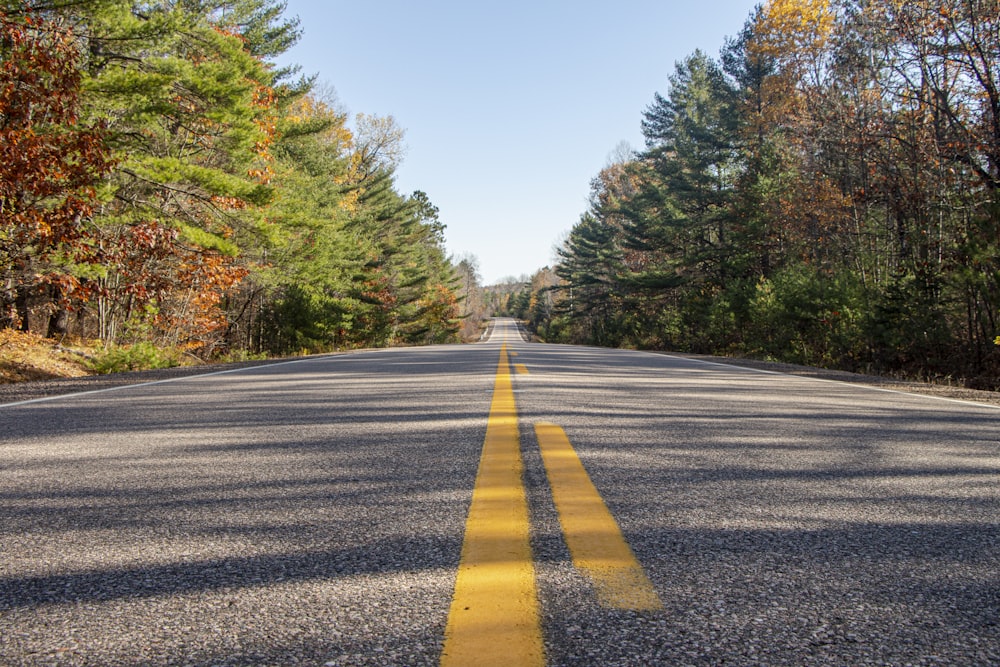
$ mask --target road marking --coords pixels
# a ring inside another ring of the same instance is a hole
[[[517,373],[523,375],[530,374],[525,364],[514,364]]]
[[[850,381],[816,377],[787,372],[762,369],[730,363],[715,362],[666,354],[650,353],[699,364],[746,371],[759,374],[789,377],[805,380],[849,386],[856,389],[896,394],[913,397],[935,400],[964,405],[1000,410],[1000,405],[986,403],[963,399],[957,399],[930,394],[917,393],[868,385]]]
[[[517,415],[505,343],[501,349],[485,439],[469,512],[454,594],[448,618],[441,666],[495,665],[503,667],[542,666],[545,660],[532,554],[529,539],[529,515],[523,480]]]
[[[554,424],[537,423],[535,430],[565,539],[576,567],[588,575],[593,581],[598,599],[602,605],[613,608],[636,610],[662,610],[663,606],[644,570],[635,557],[614,519],[588,475],[562,428]]]
[[[8,403],[0,403],[0,408],[15,407],[37,403],[55,401],[91,395],[177,382],[199,378],[253,371],[262,368],[304,363],[320,359],[326,359],[336,354],[326,354],[278,362],[270,362],[254,366],[228,369],[201,373],[132,384],[118,385],[98,389],[51,395],[37,398]]]

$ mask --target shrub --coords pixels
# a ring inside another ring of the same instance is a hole
[[[99,354],[89,363],[90,369],[99,374],[103,374],[174,367],[178,365],[177,361],[149,342],[141,342],[128,346],[114,346]]]

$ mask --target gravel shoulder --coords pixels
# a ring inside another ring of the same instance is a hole
[[[193,376],[285,362],[291,359],[268,360],[205,365],[82,377],[4,384],[0,384],[0,405],[48,397]],[[803,377],[873,386],[883,389],[1000,406],[1000,392],[981,391],[961,387],[901,380],[876,376],[776,362],[669,352],[663,354]]]

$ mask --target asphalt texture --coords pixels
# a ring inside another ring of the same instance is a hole
[[[490,342],[321,357],[0,407],[0,665],[434,665],[438,663],[492,392],[501,339],[529,373],[514,376],[548,665],[1000,665],[1000,409],[653,354],[524,343],[509,322],[499,322]],[[559,526],[532,426],[543,420],[562,426],[665,605],[661,612],[627,612],[601,608],[587,578],[574,569]]]

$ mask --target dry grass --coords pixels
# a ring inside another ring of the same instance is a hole
[[[93,374],[86,365],[87,358],[98,349],[98,345],[76,340],[57,341],[34,334],[8,329],[0,329],[0,384],[38,380],[79,377]]]

